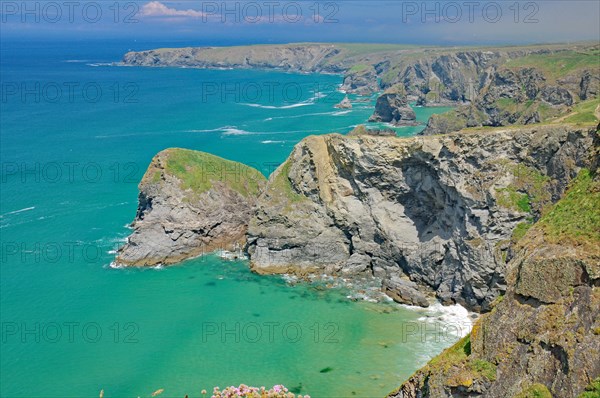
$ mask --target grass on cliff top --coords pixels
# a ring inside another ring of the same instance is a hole
[[[363,72],[367,70],[372,67],[370,65],[362,64],[357,64],[353,66],[352,66],[348,72],[351,73],[359,73]]]
[[[554,80],[567,75],[575,71],[585,69],[590,69],[600,74],[600,50],[597,48],[592,48],[585,51],[562,51],[552,54],[534,54],[518,58],[511,60],[506,63],[506,67],[532,67],[543,71],[546,77]]]
[[[570,123],[580,124],[597,123],[598,119],[596,115],[596,110],[600,105],[600,99],[593,99],[582,102],[578,104],[573,107],[573,113],[564,119],[565,122]]]
[[[185,149],[173,148],[165,151],[166,159],[166,171],[175,176],[180,180],[183,189],[189,189],[198,194],[208,191],[216,182],[221,182],[244,196],[259,194],[260,185],[267,180],[259,171],[243,164],[218,157],[207,153]],[[154,174],[153,181],[157,180]]]
[[[556,244],[568,242],[575,244],[599,248],[600,242],[600,182],[594,179],[593,173],[584,168],[571,183],[569,188],[563,198],[550,208],[538,222],[536,228],[542,231],[546,240]]]

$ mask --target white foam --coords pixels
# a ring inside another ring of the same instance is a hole
[[[35,207],[29,207],[25,208],[9,212],[6,213],[2,215],[0,215],[0,218],[2,218],[7,215],[18,214],[24,212],[30,211],[35,209]]]
[[[333,112],[332,115],[335,116],[339,116],[347,114],[353,111],[351,110],[344,110],[346,111],[341,111]]]
[[[289,105],[280,106],[266,105],[251,103],[242,103],[242,105],[264,109],[289,109],[306,106],[312,105],[314,104],[312,100],[311,101],[307,101]]]
[[[265,140],[260,142],[263,144],[271,144],[284,143],[287,141],[275,140]]]
[[[258,133],[248,132],[250,131],[248,131],[235,128],[228,128],[223,131],[223,135],[253,135]]]
[[[474,319],[473,317],[474,313],[470,313],[467,309],[459,304],[445,306],[437,301],[426,308],[403,305],[403,307],[425,315],[417,319],[422,322],[439,323],[444,324],[445,330],[449,333],[461,338],[467,335],[471,330],[473,325]]]

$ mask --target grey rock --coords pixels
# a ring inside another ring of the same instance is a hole
[[[139,186],[139,204],[136,217],[131,226],[134,231],[128,238],[126,245],[119,250],[115,261],[118,265],[131,266],[153,266],[159,264],[168,265],[219,249],[231,250],[245,246],[245,235],[248,223],[253,214],[259,191],[264,187],[266,180],[259,172],[239,163],[225,160],[212,155],[181,149],[168,149],[157,154],[152,161]],[[198,179],[207,178],[204,186],[209,188],[199,190],[186,187],[180,178],[168,167],[169,162],[183,154],[188,161],[187,165],[189,173],[193,167]],[[201,161],[195,164],[193,159],[194,154],[199,154]]]
[[[352,109],[352,105],[348,97],[346,96],[341,102],[335,105],[335,108],[342,109]]]
[[[367,264],[364,272],[388,280],[397,277],[406,277],[435,294],[444,303],[458,302],[474,310],[486,310],[495,297],[506,289],[505,268],[513,229],[518,224],[537,217],[544,204],[557,200],[578,170],[587,165],[595,129],[555,125],[526,128],[409,138],[329,135],[307,138],[297,145],[287,161],[271,177],[248,229],[248,247],[252,269],[260,273],[295,272],[300,274],[358,272]],[[531,203],[531,211],[524,211],[506,199],[506,189],[517,189],[525,194],[533,195],[518,177],[518,169],[550,177],[543,189],[547,194],[542,201]]]
[[[394,86],[383,93],[377,100],[374,113],[369,120],[371,122],[383,122],[390,123],[397,126],[404,126],[419,125],[416,121],[416,115],[414,111],[410,106],[403,88],[400,86]]]
[[[425,307],[429,307],[429,302],[426,296],[420,292],[417,284],[407,279],[403,279],[396,277],[386,279],[383,283],[383,291],[396,302],[404,304]]]

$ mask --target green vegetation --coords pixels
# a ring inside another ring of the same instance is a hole
[[[547,188],[550,181],[549,177],[541,173],[536,169],[521,164],[517,164],[509,168],[514,178],[514,182],[506,188],[497,189],[498,196],[497,201],[499,205],[505,208],[511,209],[531,214],[532,210],[542,213],[551,200],[551,196]]]
[[[568,123],[583,124],[594,123],[598,122],[595,112],[600,105],[600,99],[594,99],[585,101],[578,104],[573,107],[573,114],[565,118],[564,121]]]
[[[493,364],[487,361],[477,359],[470,362],[469,366],[473,372],[480,375],[486,379],[490,381],[496,380],[496,366]]]
[[[471,348],[470,335],[467,335],[452,346],[444,351],[439,355],[433,358],[426,366],[428,368],[441,368],[447,371],[451,367],[466,360],[471,353]]]
[[[440,373],[448,375],[446,382],[449,385],[460,386],[469,386],[473,384],[474,380],[481,379],[492,381],[496,380],[496,365],[484,360],[471,358],[471,333],[431,360],[422,370],[424,373]]]
[[[518,224],[517,225],[513,231],[511,239],[512,243],[516,243],[524,237],[527,232],[532,226],[532,222],[528,221],[527,222],[523,222]]]
[[[416,49],[422,46],[408,45],[399,44],[371,43],[336,43],[335,46],[347,51],[347,55],[350,56],[362,55],[366,54],[383,52],[404,50],[409,49]]]
[[[301,201],[305,199],[305,197],[297,193],[293,188],[289,179],[289,171],[292,163],[288,160],[281,166],[280,172],[274,176],[274,179],[271,184],[271,189],[276,192],[284,194],[287,199],[291,202],[297,202]]]
[[[350,67],[349,73],[360,73],[365,71],[371,68],[371,66],[370,65],[362,64],[356,64],[358,65],[354,65],[351,69]]]
[[[175,148],[164,151],[166,158],[166,171],[179,179],[183,189],[190,189],[195,195],[208,191],[215,183],[220,182],[225,184],[237,192],[245,196],[259,194],[260,186],[266,179],[258,170],[234,161],[227,160],[207,153],[197,151]],[[152,176],[152,182],[158,182],[157,175],[156,170]]]
[[[537,223],[537,227],[543,232],[546,239],[553,243],[561,243],[567,241],[592,247],[596,247],[600,241],[600,183],[589,170],[583,169],[572,182],[564,197],[551,208]]]
[[[528,213],[531,211],[530,200],[529,194],[525,193],[518,192],[514,186],[509,186],[509,187],[495,190],[498,194],[497,201],[498,205],[505,208],[523,212]]]
[[[585,392],[581,393],[578,398],[600,398],[600,378],[596,378],[591,384],[586,387]]]
[[[436,114],[432,115],[430,122],[439,128],[442,132],[447,133],[461,130],[467,127],[466,118],[462,117],[458,110],[453,110],[440,114]]]
[[[508,61],[505,66],[512,67],[532,67],[541,70],[547,78],[554,80],[581,69],[591,69],[600,70],[600,52],[598,48],[593,48],[586,51],[562,51],[552,54],[534,54]]]
[[[515,398],[553,398],[551,393],[546,386],[542,384],[536,383],[523,390],[522,392],[515,396]]]

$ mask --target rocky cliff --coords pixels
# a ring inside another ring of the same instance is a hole
[[[459,133],[442,136],[408,138],[332,135],[309,137],[298,144],[286,162],[271,176],[248,228],[248,249],[252,269],[261,273],[297,273],[326,272],[346,275],[368,273],[384,279],[384,286],[397,300],[423,305],[421,290],[432,292],[445,303],[460,302],[475,310],[487,310],[490,304],[506,287],[505,273],[506,263],[512,256],[513,231],[522,232],[552,203],[559,199],[569,182],[582,167],[590,166],[588,156],[596,128],[563,125]]]
[[[418,125],[415,113],[408,103],[404,88],[400,85],[396,85],[386,90],[377,100],[375,110],[372,116],[370,117],[369,122],[383,122],[392,124],[396,126],[411,126]]]
[[[367,95],[394,87],[403,89],[407,97],[401,101],[388,101],[389,94],[383,93],[372,120],[386,119],[380,116],[413,112],[407,102],[415,101],[423,106],[465,105],[449,115],[433,117],[429,124],[425,134],[439,134],[476,126],[500,126],[536,123],[567,114],[573,104],[596,98],[600,95],[600,47],[596,44],[557,45],[484,48],[419,48],[398,45],[297,43],[297,44],[166,49],[126,53],[122,64],[134,66],[180,66],[202,68],[262,68],[304,72],[344,73],[344,79],[341,89],[349,93]]]
[[[515,256],[508,266],[508,288],[506,294],[497,300],[492,311],[478,320],[470,335],[432,360],[429,364],[417,372],[396,391],[390,394],[388,398],[469,397],[510,398],[543,397],[547,398],[594,397],[600,397],[600,270],[600,176],[597,169],[598,151],[591,171],[583,170],[572,184],[566,195],[541,218],[517,244]],[[600,146],[600,141],[596,140],[596,151]],[[590,391],[585,393],[586,385]]]
[[[116,264],[127,266],[153,266],[159,264],[173,264],[188,258],[219,249],[229,250],[244,247],[247,224],[252,216],[259,192],[263,189],[266,179],[260,172],[247,166],[200,152],[174,148],[160,152],[153,159],[139,186],[139,205],[136,217],[131,226],[134,230],[124,246],[118,252]]]

